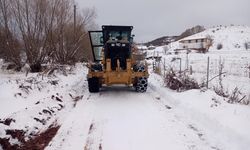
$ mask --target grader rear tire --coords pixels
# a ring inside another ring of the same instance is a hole
[[[136,87],[136,91],[142,93],[146,92],[148,84],[147,78],[145,77],[139,77],[137,81]]]
[[[99,92],[100,87],[99,83],[100,85],[99,80],[99,78],[93,77],[94,78],[89,78],[88,80],[88,84],[89,92],[91,93],[95,93]]]
[[[136,91],[142,93],[146,92],[148,84],[147,77],[136,77],[136,81],[135,79],[136,82],[132,85],[135,87]],[[137,64],[139,65],[135,65],[133,69],[135,72],[144,72],[146,71],[145,66],[141,65]]]

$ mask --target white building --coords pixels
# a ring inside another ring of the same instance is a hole
[[[204,52],[208,51],[209,48],[212,44],[212,40],[209,38],[205,37],[201,37],[199,38],[186,38],[182,40],[179,41],[180,45],[180,49],[187,49],[196,50]]]
[[[144,51],[148,50],[148,47],[144,45],[138,45],[136,46],[138,50]]]
[[[148,48],[148,50],[154,50],[156,47],[152,45],[151,44]]]

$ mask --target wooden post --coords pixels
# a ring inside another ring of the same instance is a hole
[[[164,67],[164,79],[165,77],[166,73],[165,75],[166,69],[166,64],[165,66],[166,61],[164,57],[164,65],[163,63]]]
[[[193,71],[191,64],[190,67],[190,75],[192,75]]]
[[[153,70],[155,73],[155,59],[153,62]]]
[[[181,58],[179,58],[180,62],[180,75],[181,73],[181,68],[182,62]]]
[[[207,80],[206,85],[208,89],[209,76],[209,68],[210,58],[208,56],[207,65]]]
[[[189,57],[188,59],[189,50],[187,50],[186,55],[186,69],[189,70]]]
[[[249,79],[250,77],[250,65],[248,66],[249,72]]]

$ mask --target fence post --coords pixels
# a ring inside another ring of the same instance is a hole
[[[249,79],[250,77],[250,65],[248,66],[249,72]]]
[[[187,50],[186,55],[186,69],[189,70],[189,57],[188,59],[189,50]]]
[[[155,73],[155,59],[153,62],[153,70]]]
[[[181,69],[182,61],[180,57],[180,59],[180,75],[181,73]]]
[[[193,73],[193,70],[191,64],[190,66],[190,75],[194,74]]]
[[[207,66],[207,80],[206,85],[208,89],[209,76],[209,67],[210,59],[208,55]]]
[[[165,66],[166,61],[164,57],[164,65],[163,63],[164,67],[164,79],[165,77],[166,73],[165,75],[166,69],[166,64]]]

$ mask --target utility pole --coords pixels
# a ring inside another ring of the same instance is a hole
[[[76,5],[74,5],[74,43],[76,39]]]

